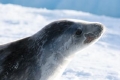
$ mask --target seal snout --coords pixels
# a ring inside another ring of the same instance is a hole
[[[92,24],[93,30],[93,32],[92,32],[96,37],[97,38],[101,36],[103,34],[104,30],[104,25],[103,25],[100,23],[94,23]]]
[[[94,26],[98,29],[96,30],[100,33],[103,33],[104,29],[104,25],[103,25],[100,23],[95,23]]]
[[[85,39],[84,43],[90,43],[97,39],[103,34],[104,30],[104,26],[100,23],[92,23],[90,28],[89,26],[89,32],[85,34],[86,39]]]

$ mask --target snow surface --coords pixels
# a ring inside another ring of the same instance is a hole
[[[120,80],[120,19],[118,18],[111,18],[103,16],[98,16],[87,13],[82,12],[78,11],[66,10],[52,10],[42,9],[30,8],[14,5],[10,5],[12,4],[6,5],[0,4],[0,44],[4,44],[13,41],[32,35],[38,31],[47,24],[51,22],[52,21],[60,19],[66,19],[70,18],[75,19],[79,19],[96,22],[100,22],[106,26],[106,31],[105,33],[99,41],[93,45],[79,52],[68,66],[64,73],[63,74],[60,80]]]

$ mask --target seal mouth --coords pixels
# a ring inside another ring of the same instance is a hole
[[[96,39],[98,37],[96,35],[92,33],[87,33],[89,34],[85,34],[86,39],[85,39],[84,43],[89,43]]]

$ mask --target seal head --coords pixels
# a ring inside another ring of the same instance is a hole
[[[98,40],[101,35],[102,35],[104,28],[102,24],[98,23],[93,23],[80,21],[70,20],[58,20],[60,21],[55,21],[51,23],[46,26],[41,30],[35,34],[31,36],[24,39],[13,42],[6,45],[0,46],[0,80],[57,80],[62,74],[66,67],[72,59],[76,52],[84,48]]]

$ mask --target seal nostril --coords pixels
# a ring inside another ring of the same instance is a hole
[[[94,24],[94,26],[98,28],[96,29],[100,32],[104,31],[103,30],[103,28],[102,24],[97,23],[99,24]]]
[[[97,32],[100,33],[103,31],[103,27],[102,26],[98,26]]]

